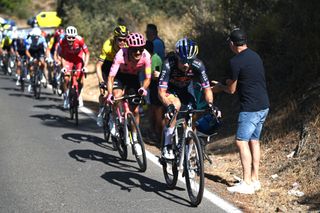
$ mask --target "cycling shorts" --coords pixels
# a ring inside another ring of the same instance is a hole
[[[136,93],[141,86],[140,84],[138,75],[134,75],[125,73],[118,72],[116,76],[115,77],[114,84],[113,88],[116,89],[126,89],[126,91],[132,90]]]
[[[36,50],[29,49],[29,51],[32,57],[38,59],[44,59],[45,54],[43,50],[44,49]]]
[[[82,59],[80,58],[76,58],[72,61],[67,61],[66,59],[64,68],[66,68],[65,76],[66,75],[70,75],[72,70],[74,69],[78,71],[80,71],[83,67],[84,63]],[[75,72],[77,73],[83,73],[81,72]],[[82,78],[82,74],[81,75]]]
[[[181,110],[185,110],[185,108],[189,105],[191,105],[193,109],[196,109],[196,100],[193,89],[192,85],[191,83],[188,87],[180,88],[169,87],[167,90],[167,95],[169,95],[171,94],[175,96],[180,99],[181,105]]]
[[[111,61],[105,60],[102,65],[102,75],[104,82],[107,82],[108,77],[109,73],[111,67],[113,62]]]

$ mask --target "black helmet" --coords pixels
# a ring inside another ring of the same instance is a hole
[[[247,43],[247,36],[245,32],[239,28],[236,28],[232,30],[228,38],[228,40],[232,41],[233,42],[235,46],[241,46]]]

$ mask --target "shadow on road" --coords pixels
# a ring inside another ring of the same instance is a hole
[[[101,176],[104,179],[110,183],[118,186],[123,190],[130,192],[136,188],[140,188],[146,192],[153,192],[162,197],[166,199],[176,203],[180,205],[189,206],[191,206],[188,200],[179,196],[178,196],[173,192],[176,190],[184,190],[184,189],[177,187],[173,190],[168,189],[166,184],[163,183],[158,181],[144,176],[137,173],[127,172],[107,172]]]
[[[129,160],[124,161],[120,158],[113,155],[109,155],[109,154],[94,150],[85,149],[83,150],[73,150],[69,152],[69,156],[75,159],[80,162],[84,163],[88,160],[97,161],[118,169],[130,172],[138,172],[139,168],[136,166],[128,165],[127,163],[132,163],[135,161]],[[128,162],[126,163],[125,163],[123,162]]]
[[[69,141],[76,143],[78,143],[87,142],[92,143],[98,146],[109,150],[113,150],[113,148],[111,142],[107,142],[103,139],[99,137],[97,137],[93,135],[84,134],[76,133],[66,133],[62,135],[62,138]]]

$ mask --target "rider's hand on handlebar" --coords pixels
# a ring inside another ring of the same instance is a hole
[[[167,112],[165,113],[165,117],[169,119],[170,121],[172,119],[176,112],[177,111],[174,105],[172,104],[170,104],[167,108]]]
[[[147,96],[148,92],[147,91],[144,87],[142,87],[138,89],[138,94],[142,96]]]
[[[114,96],[112,94],[108,94],[107,99],[107,103],[111,104],[111,106],[114,102]]]
[[[209,103],[208,106],[210,113],[216,117],[217,118],[221,118],[222,115],[221,112],[218,107],[217,107],[211,103]]]
[[[106,83],[102,81],[102,82],[99,83],[99,88],[104,89],[106,89]]]
[[[87,67],[83,67],[82,70],[82,72],[87,73],[88,71]]]

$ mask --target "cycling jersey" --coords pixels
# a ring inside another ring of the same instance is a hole
[[[60,40],[58,44],[58,49],[59,55],[68,61],[73,61],[84,58],[83,57],[83,54],[86,53],[86,54],[89,53],[88,47],[87,46],[84,41],[84,40],[80,35],[76,36],[75,40],[72,45],[73,46],[69,46],[68,42],[66,38],[66,37]]]
[[[167,88],[180,89],[186,88],[191,85],[190,84],[191,82],[197,78],[199,78],[202,88],[206,88],[210,87],[210,83],[207,75],[205,67],[202,61],[198,59],[194,59],[192,62],[188,71],[182,71],[178,69],[178,59],[175,55],[171,55],[164,61],[162,69],[159,80],[159,87],[167,89]]]
[[[16,39],[13,44],[14,48],[15,51],[19,53],[20,56],[24,56],[26,55],[26,51],[25,53],[26,49],[27,41],[24,39]]]
[[[113,61],[114,58],[116,54],[116,52],[113,47],[114,46],[115,40],[111,38],[112,39],[107,39],[104,43],[102,48],[101,53],[99,57],[99,61],[104,62],[105,60],[109,61]]]
[[[45,38],[42,36],[37,37],[33,36],[32,36],[28,38],[26,44],[26,51],[27,49],[30,53],[32,57],[37,58],[44,57],[45,51],[47,48],[47,44]]]
[[[1,48],[4,50],[10,51],[10,49],[12,45],[13,40],[8,36],[6,36],[1,42]]]
[[[109,76],[116,76],[118,71],[122,73],[134,75],[137,75],[140,70],[141,72],[144,68],[146,78],[151,78],[151,58],[150,54],[147,50],[143,49],[142,55],[139,61],[138,62],[130,61],[128,55],[128,48],[122,48],[117,52],[110,70]]]

